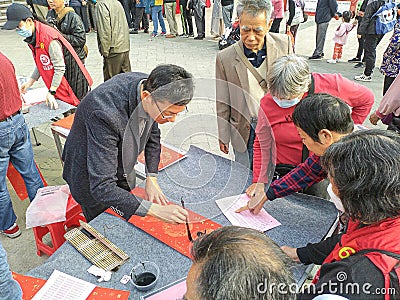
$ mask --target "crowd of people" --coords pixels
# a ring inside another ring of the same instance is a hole
[[[293,54],[298,26],[305,20],[303,0],[288,1],[289,16],[284,34],[279,33],[283,15],[283,1],[238,0],[236,8],[241,39],[217,54],[215,66],[216,108],[219,148],[225,154],[233,150],[236,161],[248,167],[253,172],[253,183],[245,190],[250,201],[236,213],[248,210],[257,216],[265,203],[298,192],[313,195],[332,201],[338,210],[340,224],[334,234],[323,241],[296,248],[286,245],[277,246],[267,235],[254,230],[232,226],[221,228],[196,239],[191,246],[192,265],[187,278],[186,300],[245,299],[397,299],[400,292],[400,172],[400,134],[399,21],[393,22],[394,30],[380,69],[384,75],[383,97],[376,112],[371,112],[375,97],[371,90],[338,74],[311,72],[307,59]],[[0,134],[5,137],[0,140],[0,231],[5,237],[16,238],[21,235],[6,184],[6,172],[10,161],[23,177],[31,202],[43,182],[35,163],[28,129],[21,111],[21,95],[41,77],[48,90],[46,101],[50,109],[57,108],[57,99],[76,106],[75,119],[63,151],[63,178],[68,183],[72,196],[80,205],[86,220],[90,221],[109,208],[128,221],[132,215],[155,217],[170,224],[187,223],[188,212],[183,207],[169,203],[157,180],[161,149],[159,124],[173,122],[192,100],[195,88],[193,76],[182,67],[172,64],[159,65],[148,74],[130,71],[130,33],[137,34],[141,29],[155,37],[159,36],[158,25],[167,39],[179,36],[176,13],[179,7],[184,37],[205,39],[205,12],[208,2],[201,0],[174,1],[150,0],[127,1],[101,0],[90,2],[96,8],[91,12],[87,1],[71,1],[67,7],[63,0],[48,0],[47,4],[36,0],[28,6],[13,3],[7,10],[5,29],[16,30],[32,51],[36,67],[26,83],[18,86],[13,63],[0,52]],[[365,64],[364,74],[354,78],[360,81],[370,81],[376,58],[376,46],[385,34],[376,32],[377,13],[386,3],[382,0],[362,2],[360,8],[353,0],[349,11],[342,12],[342,23],[335,32],[335,51],[330,63],[338,63],[349,32],[357,25],[359,47],[356,57],[348,62]],[[316,9],[316,47],[309,60],[322,59],[329,20],[338,15],[336,0],[319,0]],[[97,31],[98,49],[103,59],[104,82],[91,92],[92,80],[85,66],[87,54],[86,37],[93,20]],[[21,299],[21,289],[11,277],[4,250],[0,243],[0,299]],[[214,1],[211,31],[220,36],[233,19],[233,0]],[[295,263],[321,265],[311,285],[302,289],[297,288],[290,267]],[[146,168],[145,190],[148,199],[144,200],[130,193],[136,185],[135,165],[140,152],[144,152]],[[379,120],[389,125],[388,130],[368,129],[362,125],[369,115],[370,124],[376,125]],[[363,289],[331,289],[332,284],[357,286]],[[164,10],[170,30],[167,34],[162,10]],[[149,33],[149,13],[153,24],[153,31]],[[198,34],[194,37],[193,14]],[[391,10],[400,15],[395,6]],[[260,291],[260,283],[267,285]],[[382,294],[372,293],[380,289]]]

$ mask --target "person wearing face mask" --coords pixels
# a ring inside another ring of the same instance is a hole
[[[58,30],[36,20],[33,15],[27,7],[21,4],[14,3],[8,7],[6,14],[8,19],[3,28],[10,30],[15,29],[19,35],[25,38],[24,40],[32,51],[36,65],[36,67],[28,81],[21,86],[21,92],[25,93],[41,76],[49,92],[46,97],[46,101],[50,108],[57,109],[58,105],[55,99],[59,99],[72,105],[77,106],[82,98],[86,95],[92,84],[92,79],[80,59],[71,45]]]
[[[255,214],[258,214],[267,200],[271,201],[311,187],[327,178],[327,175],[321,167],[320,158],[330,146],[352,132],[356,129],[366,129],[361,125],[354,126],[354,114],[343,100],[328,94],[322,93],[319,93],[306,96],[294,109],[291,121],[296,131],[295,137],[299,139],[312,154],[303,162],[284,176],[272,182],[270,186],[263,183],[254,184],[248,188],[246,193],[251,198],[247,205],[236,212],[248,210]],[[262,162],[260,169],[263,170],[264,165],[268,165],[268,160],[270,160],[269,150],[270,140],[263,132],[264,128],[262,126],[264,120],[260,119],[260,123],[258,139],[261,148],[257,153],[255,160]],[[275,139],[279,141],[279,136],[275,133]],[[332,202],[338,202],[336,198],[332,198]],[[340,204],[336,207],[341,210]],[[277,145],[277,151],[279,151],[279,145]],[[288,130],[286,134],[291,134]]]
[[[313,299],[316,295],[334,293],[353,300],[380,300],[399,299],[400,289],[399,283],[400,265],[400,241],[399,237],[400,227],[400,162],[399,158],[400,148],[400,136],[392,131],[380,130],[360,130],[347,135],[327,149],[321,159],[323,169],[327,173],[332,186],[332,192],[341,199],[342,206],[349,215],[349,221],[343,234],[336,234],[318,243],[308,243],[305,247],[295,248],[283,245],[282,250],[295,261],[305,264],[317,264],[321,266],[313,281],[313,286],[305,289],[297,295],[299,300]]]
[[[311,73],[306,59],[295,55],[289,55],[277,59],[272,65],[267,77],[269,92],[261,100],[260,105],[259,120],[256,130],[256,138],[254,144],[253,175],[253,184],[247,189],[247,194],[251,197],[258,191],[264,192],[264,184],[269,182],[267,167],[270,156],[261,154],[269,152],[270,147],[268,142],[270,134],[269,125],[275,138],[276,148],[276,166],[274,179],[281,178],[308,158],[308,152],[297,132],[292,116],[296,106],[308,95],[315,93],[326,93],[340,98],[352,108],[351,116],[355,124],[362,124],[368,115],[374,102],[374,96],[371,90],[362,85],[354,83],[338,74]],[[320,197],[327,198],[326,185],[310,187],[306,192]]]

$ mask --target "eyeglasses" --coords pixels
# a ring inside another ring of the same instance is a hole
[[[177,116],[181,116],[186,114],[188,111],[187,107],[185,105],[185,110],[179,113],[171,113],[171,115],[167,115],[163,114],[163,111],[162,111],[157,103],[157,101],[154,101],[154,102],[160,113],[162,117],[162,119],[169,119],[173,118]]]
[[[186,221],[185,221],[188,237],[189,241],[192,242],[194,241],[191,234],[188,221],[186,217]],[[205,228],[204,232],[200,231],[197,232],[197,237],[201,237],[201,236],[206,234],[206,230]],[[183,209],[185,209],[185,204],[183,199],[181,197],[181,204]]]

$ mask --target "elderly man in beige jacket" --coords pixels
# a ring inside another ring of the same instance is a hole
[[[99,51],[103,58],[103,69],[104,81],[106,81],[117,74],[129,72],[131,71],[131,67],[129,57],[130,46],[129,33],[129,28],[126,21],[124,10],[120,2],[116,0],[99,0],[97,3],[96,13],[97,27],[97,36]]]
[[[269,33],[267,26],[272,6],[270,0],[239,0],[237,7],[241,38],[239,42],[221,51],[216,57],[216,93],[217,99],[216,104],[218,120],[219,146],[222,152],[228,154],[231,141],[235,156],[235,160],[251,168],[252,167],[253,147],[260,100],[267,91],[266,78],[269,67],[279,57],[292,53],[292,46],[289,36],[284,34]]]

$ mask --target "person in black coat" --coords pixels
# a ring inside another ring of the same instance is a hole
[[[137,72],[119,74],[99,86],[87,95],[78,106],[72,128],[65,144],[63,155],[64,166],[63,177],[69,185],[72,196],[81,206],[88,222],[108,208],[110,208],[127,220],[133,215],[145,216],[150,215],[171,223],[184,223],[188,215],[186,210],[176,205],[167,205],[167,200],[157,182],[157,175],[161,149],[159,124],[175,121],[176,115],[184,110],[193,96],[193,87],[192,76],[182,68],[174,65],[159,65],[148,75]],[[149,201],[139,199],[129,192],[135,187],[135,166],[138,155],[144,150],[146,165],[146,184],[145,188]]]
[[[329,22],[336,14],[338,5],[336,0],[319,0],[317,4],[315,17],[315,21],[317,25],[316,40],[316,47],[312,56],[308,59],[316,60],[320,60],[324,55],[324,46],[326,37],[326,33],[328,28]]]

